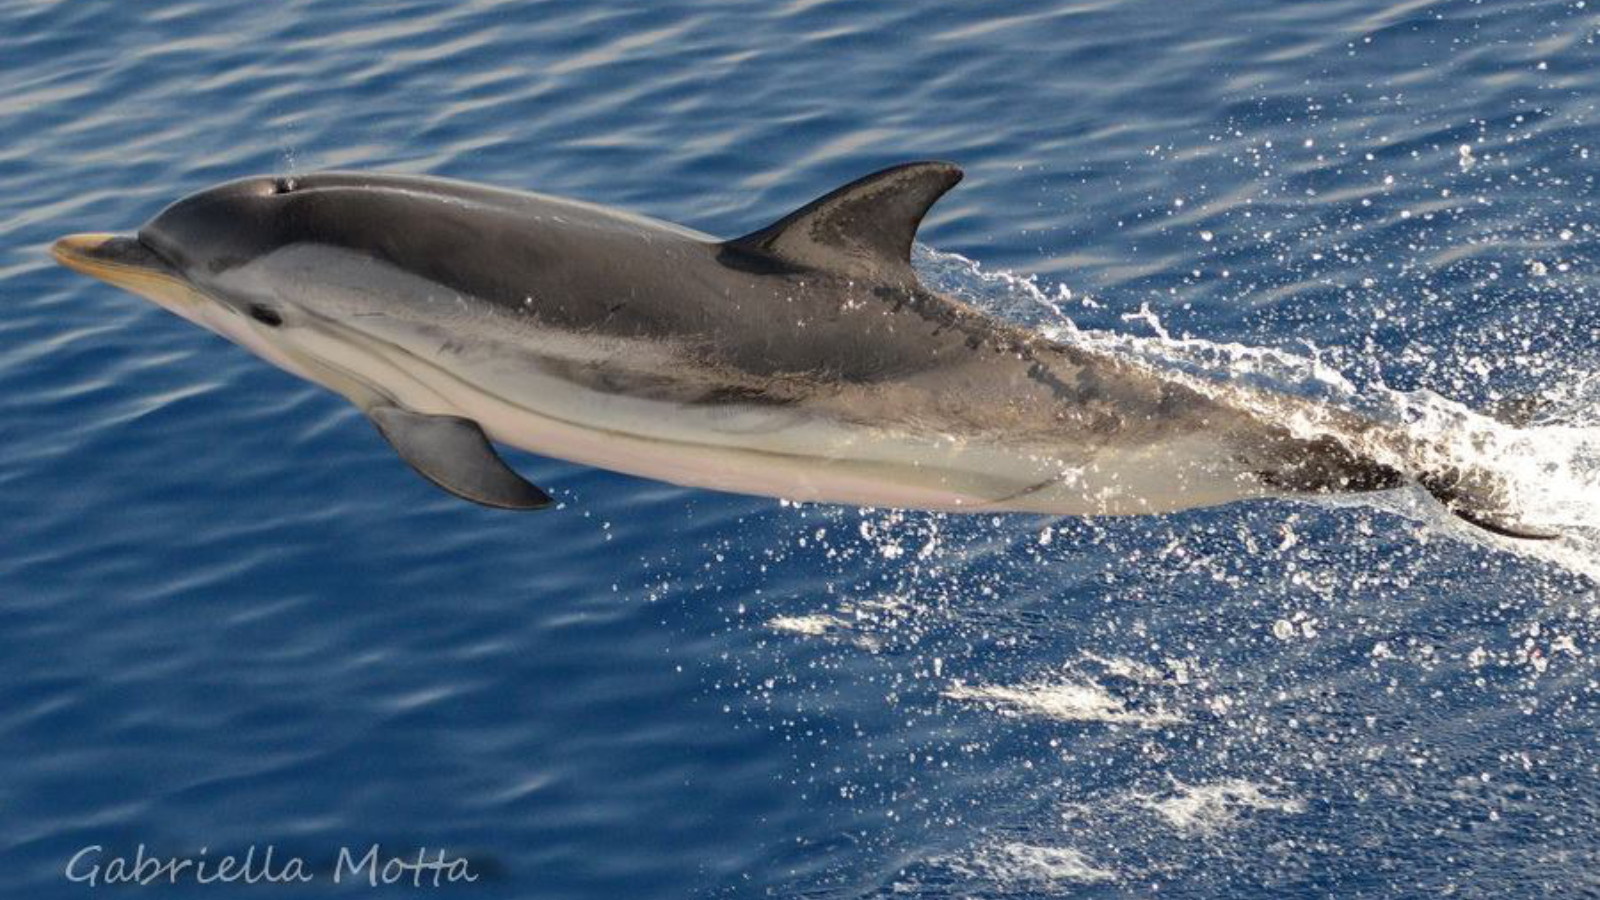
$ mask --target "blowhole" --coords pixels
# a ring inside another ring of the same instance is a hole
[[[274,179],[273,184],[273,194],[286,194],[295,190],[297,186],[296,180],[291,177],[279,177]]]

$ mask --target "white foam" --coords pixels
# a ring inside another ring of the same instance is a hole
[[[871,635],[860,633],[851,622],[838,616],[824,613],[790,616],[776,616],[766,621],[766,626],[772,630],[801,636],[843,639],[856,646],[875,653],[881,646],[879,640]]]
[[[1167,679],[1163,671],[1155,666],[1120,656],[1107,657],[1091,652],[1084,652],[1081,657],[1084,662],[1098,665],[1109,675],[1126,679],[1148,685],[1160,684]],[[1185,667],[1178,660],[1169,660],[1168,664],[1173,670],[1175,678]]]
[[[1141,805],[1153,811],[1173,829],[1188,835],[1212,834],[1226,830],[1239,823],[1244,813],[1258,811],[1296,814],[1304,812],[1304,803],[1299,799],[1274,793],[1258,783],[1243,779],[1229,779],[1206,784],[1188,785],[1174,780],[1174,792],[1164,797],[1138,797]]]
[[[1096,722],[1154,727],[1183,722],[1184,718],[1158,706],[1151,710],[1130,709],[1122,700],[1112,696],[1097,684],[1087,681],[1064,680],[1055,682],[1043,681],[1010,686],[1002,685],[972,686],[955,681],[940,694],[947,699],[981,703],[1004,714],[1018,716],[1034,716],[1069,722]]]
[[[851,629],[850,623],[836,616],[828,614],[812,614],[795,616],[775,616],[767,621],[766,626],[772,630],[813,637],[825,635],[833,631]]]
[[[1114,880],[1116,873],[1093,863],[1083,852],[1068,846],[1049,846],[1012,841],[996,843],[981,847],[965,858],[947,857],[934,860],[962,877],[987,881],[1002,887],[1037,889],[1073,883],[1094,883]]]

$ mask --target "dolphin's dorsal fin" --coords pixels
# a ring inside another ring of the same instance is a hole
[[[942,162],[913,162],[885,169],[852,182],[804,206],[767,227],[725,244],[732,250],[769,256],[797,266],[840,272],[857,277],[874,277],[898,282],[911,276],[910,252],[920,222],[931,206],[964,176],[958,166]]]

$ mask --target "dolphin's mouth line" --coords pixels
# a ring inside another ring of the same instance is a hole
[[[96,233],[70,235],[58,240],[50,247],[53,258],[64,267],[151,298],[176,299],[193,290],[189,281],[163,257],[136,236]]]
[[[52,256],[64,266],[101,278],[103,273],[122,272],[164,276],[175,279],[180,277],[167,261],[136,236],[96,233],[70,235],[57,240],[51,247]]]

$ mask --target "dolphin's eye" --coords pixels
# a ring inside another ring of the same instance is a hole
[[[249,314],[254,320],[271,327],[277,327],[282,325],[283,320],[280,314],[269,307],[258,304],[252,304],[249,308]]]

